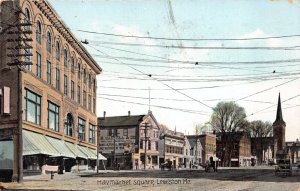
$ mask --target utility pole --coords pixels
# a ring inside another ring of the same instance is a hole
[[[23,182],[23,147],[22,130],[23,118],[22,120],[23,112],[23,106],[22,102],[23,96],[22,76],[23,68],[21,67],[28,65],[32,65],[31,59],[32,53],[30,53],[32,46],[27,44],[27,42],[33,42],[32,38],[26,34],[32,34],[30,26],[32,25],[26,17],[26,13],[22,12],[21,8],[17,6],[16,8],[17,10],[15,13],[18,18],[18,22],[14,26],[18,28],[14,31],[12,26],[8,32],[6,33],[12,37],[6,40],[14,46],[7,48],[12,52],[6,56],[11,58],[12,62],[6,64],[9,66],[16,66],[17,70],[18,86],[18,126],[14,133],[14,143],[15,141],[14,151],[15,155],[14,160],[15,160],[14,165],[15,165],[12,179],[14,181]],[[25,18],[25,22],[21,22],[22,18],[22,14]]]
[[[97,164],[96,167],[97,165],[97,175],[99,172],[99,152],[100,148],[99,150],[100,142],[100,124],[98,124],[97,129],[97,149],[96,147],[97,151],[97,162],[96,160]]]
[[[144,130],[144,137],[145,141],[144,139],[145,143],[145,150],[144,155],[145,153],[144,164],[144,170],[146,170],[147,158],[147,145],[148,147],[147,143],[147,139],[150,137],[147,137],[147,131],[149,126],[148,123],[145,123]]]
[[[114,132],[112,136],[113,136],[114,140],[114,144],[113,157],[114,166],[114,170],[116,170],[116,138],[119,134],[117,131],[117,129],[114,129]]]

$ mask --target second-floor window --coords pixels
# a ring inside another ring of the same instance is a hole
[[[78,118],[78,139],[84,141],[85,141],[85,120],[80,118]]]
[[[152,141],[148,140],[148,150],[151,150],[151,142]]]
[[[56,69],[56,89],[59,90],[60,90],[60,71],[57,67]]]
[[[89,141],[90,143],[95,144],[95,125],[91,124],[89,124]]]
[[[49,101],[48,102],[48,128],[55,131],[59,131],[59,106],[58,106],[55,104]]]
[[[123,129],[123,136],[127,137],[128,135],[128,129],[126,128],[127,129]]]
[[[65,74],[64,76],[64,94],[67,95],[68,95],[68,78]]]
[[[47,61],[47,83],[52,84],[52,66],[51,62]]]
[[[38,78],[41,78],[41,53],[40,55],[37,51],[37,63],[36,74]]]
[[[25,120],[36,124],[39,125],[41,124],[41,96],[38,95],[31,91],[26,89],[25,96]]]

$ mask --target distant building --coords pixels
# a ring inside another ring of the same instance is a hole
[[[184,134],[179,132],[168,130],[162,134],[161,135],[159,142],[159,151],[160,157],[159,162],[160,164],[165,162],[168,160],[172,161],[174,168],[178,168],[179,165],[184,163],[184,149],[185,139]]]
[[[240,166],[250,166],[251,164],[251,157],[252,159],[251,152],[251,142],[250,138],[246,133],[242,132],[227,132],[226,134],[228,138],[230,135],[230,139],[232,142],[225,143],[224,142],[222,146],[222,141],[221,134],[217,132],[217,157],[221,159],[222,159],[222,154],[225,154],[226,158],[230,160],[229,162],[229,166],[237,167]]]
[[[158,168],[159,153],[158,149],[159,133],[159,126],[156,120],[151,111],[145,115],[131,115],[129,111],[127,116],[116,116],[108,117],[104,116],[98,118],[98,126],[100,129],[99,151],[107,158],[107,168],[109,169],[117,168],[118,164],[121,169],[144,169],[145,155],[146,151],[146,168]]]
[[[273,162],[274,160],[274,141],[273,137],[254,137],[252,138],[251,139],[251,155],[254,156],[255,156],[256,162],[258,165],[263,164],[269,164]]]
[[[290,142],[286,142],[286,146],[289,157],[292,161],[293,165],[294,164],[296,163],[300,165],[300,142],[298,138],[296,141]]]
[[[186,138],[189,141],[186,143],[185,150],[185,165],[191,168],[194,165],[198,165],[203,163],[202,159],[203,155],[203,148],[201,144],[200,137],[199,135],[187,135]]]
[[[203,149],[202,154],[202,159],[201,159],[203,164],[205,164],[206,161],[210,159],[210,157],[216,157],[216,147],[217,149],[216,140],[216,135],[214,134],[209,133],[205,134],[199,135],[200,138],[200,142]]]

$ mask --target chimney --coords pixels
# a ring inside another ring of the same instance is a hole
[[[106,111],[104,111],[103,114],[103,118],[107,117],[106,116]]]
[[[130,116],[131,112],[129,110],[128,112],[128,116]]]

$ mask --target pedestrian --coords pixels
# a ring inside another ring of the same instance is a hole
[[[210,158],[210,163],[213,168],[213,169],[215,173],[215,160],[214,162],[212,155]]]
[[[137,171],[138,169],[138,160],[135,160],[135,165]]]

